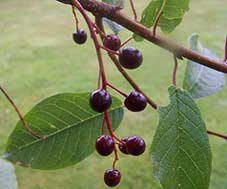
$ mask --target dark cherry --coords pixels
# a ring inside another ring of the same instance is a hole
[[[125,68],[130,69],[134,69],[138,67],[142,64],[143,58],[142,53],[138,50],[132,47],[127,47],[123,48],[120,52],[119,57],[119,61],[121,65]]]
[[[123,143],[119,143],[119,145],[118,146],[121,152],[125,154],[129,154],[126,147],[126,143],[127,143],[129,137],[125,137],[121,139],[121,140]],[[124,143],[124,144],[123,144]]]
[[[129,154],[136,156],[143,154],[145,150],[146,146],[145,141],[141,138],[137,136],[131,136],[133,137],[129,137],[126,144],[127,150]]]
[[[118,36],[114,34],[110,34],[112,35],[107,35],[104,39],[103,44],[105,47],[114,51],[118,51],[119,50],[121,46],[121,42]]]
[[[125,100],[124,103],[127,109],[134,112],[138,112],[144,110],[146,107],[147,106],[147,102],[146,97],[142,94],[136,91],[132,91],[134,92],[131,92]]]
[[[113,152],[114,148],[114,141],[110,136],[106,135],[101,135],[98,139],[97,137],[96,144],[96,149],[99,154],[103,156],[107,156],[111,154]]]
[[[114,169],[115,170],[111,169],[109,169],[105,171],[104,176],[104,180],[106,185],[110,187],[113,187],[119,184],[121,179],[121,174],[118,170]]]
[[[103,112],[105,111],[111,106],[112,100],[111,96],[106,90],[102,89],[99,89],[91,93],[90,98],[90,105],[95,111],[99,112]]]
[[[74,39],[75,43],[80,44],[84,44],[85,43],[87,39],[87,35],[85,31],[86,30],[80,29],[79,30],[73,33],[73,41]]]

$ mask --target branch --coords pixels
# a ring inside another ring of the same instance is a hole
[[[191,60],[203,65],[225,73],[227,73],[227,65],[224,64],[224,60],[223,62],[206,57],[195,52],[189,49],[183,47],[165,38],[153,34],[149,29],[142,25],[134,21],[122,13],[118,11],[114,7],[107,4],[98,2],[94,0],[79,0],[82,6],[87,10],[93,13],[96,17],[96,21],[99,26],[101,22],[100,17],[106,17],[114,21],[135,33],[140,35],[149,41],[173,53],[178,57],[184,57]],[[115,55],[109,53],[110,58],[112,59],[118,69],[125,78],[133,87],[133,88],[142,93],[147,99],[149,104],[155,109],[157,109],[157,105],[146,95],[144,93],[134,81],[121,66],[118,61]],[[227,140],[227,136],[207,129],[207,133]],[[63,3],[68,4],[74,4],[78,9],[78,4],[76,0],[65,0],[56,0]]]
[[[227,65],[223,63],[225,62],[223,61],[215,60],[200,54],[196,52],[186,48],[164,37],[162,37],[158,35],[154,35],[152,31],[141,24],[130,18],[115,7],[105,3],[99,2],[95,0],[79,0],[79,1],[84,8],[92,13],[96,16],[101,17],[105,17],[113,21],[114,21],[123,26],[134,33],[135,33],[141,36],[147,40],[173,53],[178,57],[183,57],[203,65],[225,73],[227,73]],[[70,0],[56,0],[66,4],[70,4]]]

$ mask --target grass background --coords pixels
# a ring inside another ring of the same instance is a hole
[[[97,62],[93,45],[90,39],[85,45],[81,46],[76,45],[72,42],[71,35],[74,25],[70,8],[53,0],[39,0],[35,1],[21,0],[1,0],[0,8],[0,82],[9,92],[22,111],[26,112],[35,104],[45,97],[61,92],[74,92],[91,91],[96,87],[97,69]],[[54,171],[38,171],[15,166],[20,189],[87,189],[91,188],[98,189],[106,188],[103,183],[103,171],[111,166],[112,157],[102,158],[95,153],[79,164],[65,169]],[[201,35],[200,39],[204,45],[216,52],[219,56],[223,57],[224,40],[226,35],[227,13],[226,6],[227,0],[191,0],[190,11],[187,13],[183,22],[169,37],[186,46],[188,36],[195,31]],[[144,57],[144,64],[137,70],[129,72],[133,77],[150,96],[160,105],[168,105],[168,99],[167,87],[171,84],[171,72],[173,63],[171,54],[147,42],[139,43],[131,42],[132,45],[142,50]],[[161,189],[152,174],[152,168],[149,157],[149,149],[143,156],[136,158],[121,156],[118,167],[124,177],[121,183],[117,188],[126,189]],[[136,114],[126,111],[124,120],[117,132],[119,136],[137,134],[146,139],[149,148],[158,121],[157,113],[148,107],[145,112]],[[208,128],[227,133],[227,118],[226,114],[227,102],[227,93],[226,88],[218,93],[207,98],[197,101]],[[227,189],[227,148],[226,141],[210,136],[210,141],[213,153],[213,168],[210,189]],[[0,152],[3,152],[8,136],[13,129],[18,118],[7,101],[0,94]],[[116,70],[105,54],[105,61],[109,80],[124,91],[128,92],[132,89]],[[182,85],[184,71],[186,63],[181,62],[177,79],[178,87]],[[139,13],[149,1],[136,1],[136,6]],[[130,32],[125,31],[120,34],[122,40],[129,36]],[[81,22],[82,27],[87,30],[86,26]]]

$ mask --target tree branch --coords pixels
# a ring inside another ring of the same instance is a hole
[[[227,73],[227,65],[223,63],[225,62],[223,61],[215,60],[200,54],[196,52],[186,48],[164,37],[162,37],[158,35],[154,35],[152,31],[141,24],[130,18],[115,7],[105,3],[99,2],[95,0],[79,0],[79,1],[84,8],[92,13],[96,16],[101,17],[105,17],[113,21],[114,21],[123,26],[129,30],[143,37],[147,40],[173,53],[179,58],[183,57],[203,65],[225,73]],[[71,0],[56,0],[66,4],[70,4]]]

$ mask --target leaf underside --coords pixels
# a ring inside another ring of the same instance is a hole
[[[142,14],[142,17],[140,22],[147,27],[150,28],[154,25],[155,20],[161,9],[162,9],[162,14],[159,21],[158,25],[164,33],[171,33],[181,22],[185,13],[185,12],[189,10],[189,6],[190,0],[151,0],[151,1],[148,5],[144,10]],[[144,39],[138,35],[134,35],[134,39],[137,41],[141,41]]]
[[[57,169],[73,165],[81,161],[91,154],[95,149],[95,140],[100,134],[100,128],[102,120],[102,114],[96,112],[91,109],[88,102],[89,100],[89,94],[87,93],[76,94],[68,93],[60,94],[47,98],[34,107],[30,112],[25,115],[25,119],[34,132],[46,138],[39,139],[31,137],[19,121],[15,129],[10,136],[8,142],[5,155],[8,160],[23,166],[29,166],[35,169],[41,169],[45,170],[52,169]],[[108,110],[113,129],[116,129],[120,123],[123,117],[123,111],[121,102],[117,98],[113,97],[112,107]]]
[[[16,189],[17,187],[17,182],[15,173],[13,165],[5,160],[1,159],[0,160],[0,189]]]
[[[189,93],[181,89],[177,89],[173,86],[169,88],[170,97],[171,103],[166,107],[158,107],[159,119],[159,123],[151,148],[152,160],[154,172],[155,175],[162,185],[164,189],[208,189],[209,185],[211,169],[211,153],[205,125],[198,108]]]
[[[123,27],[115,22],[108,19],[104,17],[103,20],[104,23],[116,34],[117,34],[123,30]],[[102,0],[102,2],[116,6],[122,7],[123,9],[124,5],[124,0]]]
[[[205,97],[217,92],[224,87],[226,82],[225,79],[225,74],[221,72],[215,70],[199,64],[190,60],[188,60],[187,66],[186,68],[183,86],[184,90],[185,88],[190,93],[193,98],[198,98]],[[212,59],[218,60],[218,59],[217,55],[212,52],[208,49],[204,48],[200,43],[198,39],[199,38],[198,34],[192,34],[189,39],[189,44],[191,49]]]

